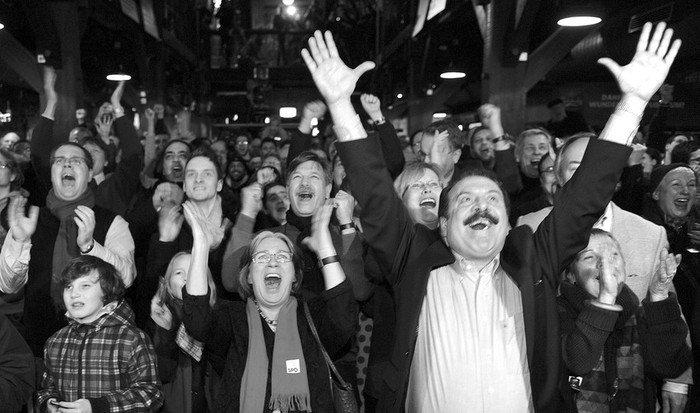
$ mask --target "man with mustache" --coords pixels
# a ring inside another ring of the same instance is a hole
[[[412,224],[399,198],[391,190],[391,182],[374,141],[367,136],[350,100],[358,78],[375,65],[368,61],[351,70],[341,60],[331,34],[314,33],[302,55],[331,114],[339,141],[337,147],[353,191],[361,206],[363,230],[392,285],[396,304],[395,344],[384,375],[385,389],[377,411],[413,412],[460,411],[467,407],[471,411],[528,412],[549,407],[556,411],[554,404],[560,368],[558,323],[555,295],[560,273],[579,250],[586,246],[593,224],[611,198],[630,151],[629,147],[648,101],[662,83],[681,43],[677,40],[671,45],[672,32],[661,22],[650,40],[651,24],[645,24],[633,60],[623,68],[608,58],[599,61],[613,73],[623,97],[597,141],[590,144],[579,169],[562,191],[553,211],[535,234],[522,226],[511,231],[508,221],[508,197],[491,172],[478,169],[441,191],[438,229],[434,231]]]

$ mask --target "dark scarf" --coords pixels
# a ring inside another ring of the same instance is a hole
[[[49,210],[60,222],[59,230],[56,239],[54,247],[52,263],[52,295],[54,302],[58,305],[63,302],[61,287],[55,284],[58,276],[68,262],[68,261],[81,255],[77,243],[78,227],[73,218],[76,216],[74,212],[77,207],[81,205],[91,208],[95,207],[95,199],[92,191],[87,190],[77,199],[70,201],[65,201],[58,198],[53,187],[46,198],[46,205]]]
[[[616,303],[622,306],[623,310],[619,314],[613,330],[605,343],[600,363],[589,373],[585,376],[576,403],[579,411],[599,411],[606,405],[612,413],[629,407],[637,411],[643,411],[644,403],[644,380],[643,365],[637,329],[637,317],[633,317],[639,309],[639,300],[628,286],[624,285],[617,297]],[[583,310],[584,306],[592,297],[583,289],[568,282],[562,282],[560,287],[562,295],[574,308],[579,313]]]
[[[300,233],[296,241],[296,246],[302,246],[301,241],[305,238],[311,235],[312,217],[300,217],[295,214],[290,208],[286,214],[287,220],[287,224],[291,225],[298,229]]]

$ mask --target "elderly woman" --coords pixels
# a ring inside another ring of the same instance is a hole
[[[648,295],[640,308],[638,298],[625,283],[626,275],[624,262],[618,242],[607,232],[594,228],[587,247],[579,252],[566,271],[565,278],[560,287],[561,295],[557,298],[559,310],[562,340],[562,356],[566,369],[561,385],[567,412],[616,412],[620,411],[655,412],[655,383],[645,377],[661,379],[677,377],[691,364],[691,353],[686,341],[687,330],[674,295],[669,289],[679,260],[664,249],[660,255],[661,265],[650,284]]]
[[[700,305],[696,304],[700,301],[700,252],[700,223],[694,203],[697,192],[696,175],[688,165],[680,163],[658,166],[652,171],[650,179],[650,195],[645,206],[644,218],[665,228],[671,253],[683,255],[677,274],[672,281],[678,296],[678,300],[689,327],[694,357],[693,380],[697,383],[700,378]],[[690,395],[690,411],[700,411],[700,392],[697,386],[693,386]]]
[[[205,343],[205,352],[221,375],[221,390],[216,397],[212,411],[243,412],[255,412],[334,411],[328,372],[320,349],[312,334],[304,314],[304,301],[299,291],[302,280],[301,261],[292,241],[283,234],[264,231],[254,237],[242,259],[242,267],[238,279],[238,291],[245,301],[229,303],[212,310],[209,305],[209,294],[206,275],[209,245],[212,241],[209,233],[205,231],[199,211],[185,203],[184,208],[185,216],[192,229],[194,241],[189,275],[183,293],[184,325],[192,337]],[[326,350],[332,354],[341,348],[354,333],[357,316],[357,305],[353,298],[351,286],[346,280],[328,229],[333,206],[325,203],[313,216],[311,236],[303,241],[319,257],[326,288],[320,295],[308,297],[308,307]]]

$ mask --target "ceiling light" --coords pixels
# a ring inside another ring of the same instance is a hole
[[[602,20],[599,11],[590,6],[582,5],[572,5],[563,9],[558,15],[559,20],[557,22],[558,25],[564,27],[580,27],[594,25],[600,23]]]
[[[603,20],[599,17],[593,16],[571,16],[558,20],[557,25],[565,27],[578,27],[589,26],[597,24]]]
[[[396,97],[398,98],[396,99],[402,99],[404,97],[402,93],[397,93]]]
[[[131,76],[127,74],[123,73],[114,73],[106,76],[106,79],[110,81],[118,81],[116,82],[123,81],[127,81],[131,79]]]
[[[450,69],[445,71],[440,74],[440,78],[445,79],[460,79],[465,77],[466,73],[465,72],[453,69]]]
[[[294,2],[294,0],[283,0],[282,3],[286,6],[291,6]]]
[[[286,14],[290,16],[295,16],[297,13],[297,9],[295,6],[291,5],[289,7],[288,5],[285,9]]]
[[[4,24],[0,23],[0,30],[1,30],[5,27]]]
[[[279,110],[279,114],[281,118],[295,118],[297,115],[297,108],[295,107],[281,107]]]
[[[433,113],[433,118],[436,119],[443,119],[447,117],[447,113],[443,112],[437,112]]]

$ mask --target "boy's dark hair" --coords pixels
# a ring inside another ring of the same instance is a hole
[[[662,159],[662,154],[657,149],[649,147],[647,147],[646,152],[646,153],[651,159],[656,161],[658,166],[659,164],[660,166]]]
[[[189,159],[185,164],[185,169],[191,160],[196,157],[203,157],[208,159],[214,164],[217,175],[217,179],[223,179],[223,175],[222,170],[215,152],[208,146],[200,146],[195,149],[192,153]]]
[[[53,286],[56,290],[54,295],[55,299],[61,297],[55,301],[61,309],[65,310],[65,306],[62,298],[62,291],[74,280],[87,275],[95,271],[99,277],[100,286],[103,292],[103,304],[122,300],[125,294],[126,288],[124,283],[117,269],[111,264],[97,257],[86,255],[82,255],[68,262],[67,264],[58,276],[54,276]]]
[[[261,146],[266,143],[268,142],[272,142],[275,146],[276,148],[277,146],[277,142],[271,137],[267,137],[261,140]]]

